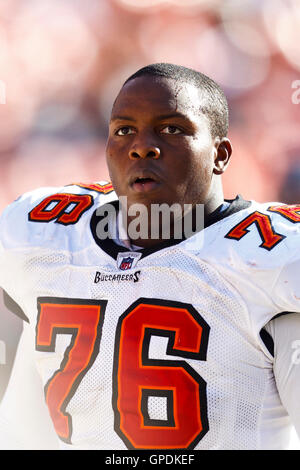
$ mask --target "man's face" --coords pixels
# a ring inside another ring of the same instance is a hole
[[[129,81],[121,90],[113,106],[107,144],[107,162],[113,186],[118,196],[127,196],[127,204],[142,203],[149,207],[151,203],[161,204],[166,203],[170,205],[177,202],[181,205],[206,203],[210,196],[216,150],[215,140],[211,135],[208,118],[200,112],[202,101],[198,89],[193,85],[162,78],[144,76]]]

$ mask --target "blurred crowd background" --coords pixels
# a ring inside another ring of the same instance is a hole
[[[300,0],[0,0],[0,211],[23,192],[44,185],[63,185],[75,182],[92,182],[108,178],[104,155],[108,120],[114,98],[125,79],[139,68],[149,63],[170,62],[194,68],[208,75],[220,84],[227,96],[230,108],[230,135],[234,151],[230,166],[224,178],[225,197],[230,198],[239,193],[247,198],[265,201],[300,202]],[[7,368],[12,359],[15,343],[7,344]],[[0,360],[0,397],[5,385],[4,368]],[[10,327],[6,320],[0,327],[0,342],[5,328]],[[22,326],[11,319],[14,331],[18,332]]]
[[[75,181],[90,182],[108,178],[104,155],[107,124],[113,100],[124,80],[132,73],[146,64],[165,61],[180,64],[197,69],[215,79],[224,89],[230,104],[230,136],[233,142],[234,154],[228,171],[224,178],[225,195],[229,198],[241,193],[246,198],[265,200],[299,201],[300,143],[299,131],[300,117],[300,105],[292,101],[293,93],[300,103],[300,0],[48,0],[0,0],[0,78],[6,97],[6,104],[0,104],[0,210],[23,192],[42,185],[63,185]]]

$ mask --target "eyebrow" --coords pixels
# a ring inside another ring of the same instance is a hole
[[[173,112],[175,113],[164,114],[156,116],[156,119],[163,120],[173,118],[179,118],[187,120],[189,120],[188,116],[178,112]],[[112,116],[111,121],[121,120],[135,122],[137,121],[133,118],[128,116],[123,116],[117,115],[113,117]]]
[[[179,112],[173,112],[175,113],[171,113],[157,116],[158,119],[163,120],[173,118],[179,118],[187,120],[189,120],[188,116],[185,115]]]

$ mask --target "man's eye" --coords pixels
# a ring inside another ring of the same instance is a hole
[[[133,134],[134,133],[134,129],[130,127],[126,126],[125,126],[121,128],[120,128],[116,131],[116,135],[122,136],[127,135]]]
[[[170,134],[172,135],[177,134],[181,134],[182,132],[178,127],[169,125],[165,127],[161,130],[162,135],[163,134]]]

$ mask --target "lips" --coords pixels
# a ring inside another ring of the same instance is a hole
[[[139,192],[149,192],[155,190],[161,183],[161,181],[159,177],[154,172],[146,170],[142,170],[133,175],[130,179],[130,186],[134,191]]]

